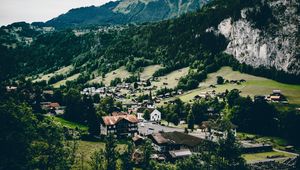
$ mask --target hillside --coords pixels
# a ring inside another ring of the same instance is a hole
[[[200,83],[198,88],[194,90],[188,92],[178,97],[186,102],[193,99],[195,95],[199,95],[201,92],[205,92],[209,91],[214,90],[218,93],[223,92],[227,89],[227,90],[238,89],[241,91],[241,95],[245,96],[249,96],[253,98],[256,95],[267,95],[271,94],[273,90],[280,89],[287,98],[290,104],[300,105],[300,85],[293,85],[281,83],[268,79],[260,77],[242,73],[238,71],[234,71],[229,67],[223,67],[215,73],[208,74],[208,78],[204,81]],[[240,85],[228,83],[223,85],[216,85],[217,76],[222,76],[226,80],[239,80],[243,79],[247,81]],[[208,87],[215,84],[216,88]],[[171,100],[173,99],[168,99]]]
[[[74,27],[92,25],[122,24],[131,23],[138,23],[158,21],[172,18],[177,17],[185,13],[195,11],[208,2],[210,0],[188,0],[184,1],[178,0],[119,0],[121,1],[110,2],[101,6],[97,7],[93,6],[89,7],[74,9],[71,10],[65,14],[63,14],[45,23],[47,25],[59,28]]]
[[[94,73],[99,75],[106,74],[123,66],[128,71],[133,73],[144,67],[156,64],[165,67],[155,72],[154,76],[162,76],[178,69],[190,66],[195,70],[195,73],[204,75],[208,73],[213,72],[225,65],[231,66],[238,70],[252,74],[268,77],[280,81],[294,83],[300,82],[298,71],[300,66],[297,64],[299,61],[297,43],[286,51],[287,47],[282,50],[278,48],[276,53],[264,57],[269,64],[264,64],[254,57],[255,53],[251,54],[247,52],[243,55],[246,59],[254,62],[250,63],[240,59],[240,56],[235,53],[230,53],[228,49],[240,49],[239,45],[233,45],[240,36],[234,35],[232,40],[229,35],[233,29],[229,29],[228,32],[222,30],[222,25],[231,17],[233,22],[241,21],[249,23],[251,28],[256,29],[255,22],[252,21],[255,17],[251,15],[245,18],[243,14],[243,9],[248,9],[254,7],[261,8],[270,4],[264,4],[261,0],[249,1],[244,1],[232,0],[228,1],[216,0],[201,8],[199,11],[187,14],[177,18],[159,22],[140,25],[98,26],[83,28],[70,29],[62,31],[54,31],[44,34],[35,37],[31,43],[14,49],[10,48],[4,51],[6,58],[13,59],[8,73],[0,76],[7,77],[15,77],[12,75],[36,75],[44,72],[50,73],[64,66],[70,65],[74,66],[69,76],[76,74],[80,72],[82,76],[80,78],[83,82],[93,79]],[[287,32],[286,41],[292,43],[295,39],[294,32],[291,33]],[[262,33],[267,33],[271,30],[268,25],[259,28]],[[200,76],[195,74],[188,76],[198,82],[200,82]],[[294,10],[299,9],[299,3],[295,1],[291,1]],[[280,27],[284,26],[279,22],[270,22],[272,26]],[[270,35],[273,39],[280,38],[281,35]],[[285,6],[281,0],[277,0],[279,6]],[[266,37],[262,36],[258,38],[267,42]],[[259,46],[256,41],[251,45]],[[288,67],[279,67],[279,63],[284,66],[288,65]],[[273,5],[268,7],[273,10]],[[224,51],[230,55],[223,54]],[[279,17],[289,17],[284,15]],[[277,17],[277,14],[271,14]],[[252,44],[243,44],[247,46]],[[238,27],[243,31],[242,27]],[[220,28],[219,32],[216,28]]]

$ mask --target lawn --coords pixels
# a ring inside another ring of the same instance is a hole
[[[79,140],[78,143],[78,147],[76,153],[76,160],[75,165],[71,168],[74,169],[91,169],[89,163],[91,159],[90,158],[94,152],[103,149],[105,149],[105,144],[104,142],[96,141],[85,141]],[[125,149],[127,149],[127,146],[124,144],[118,144],[117,146],[117,150],[121,153],[124,152]]]
[[[291,158],[295,157],[295,155],[284,152],[272,151],[268,152],[257,153],[247,154],[243,154],[242,156],[246,161],[248,163],[259,161],[267,160],[271,158]]]
[[[72,129],[76,129],[77,128],[83,131],[87,131],[88,129],[88,127],[84,125],[77,123],[66,120],[60,117],[52,116],[53,120],[58,123],[65,127]]]
[[[295,85],[280,83],[273,80],[261,77],[254,76],[237,71],[233,71],[230,67],[222,67],[220,70],[214,73],[208,74],[208,78],[203,82],[199,84],[199,88],[189,91],[182,95],[177,97],[186,102],[194,98],[194,96],[202,92],[205,92],[209,90],[214,90],[217,92],[223,92],[227,89],[229,90],[236,89],[240,89],[242,97],[248,95],[252,97],[256,95],[267,95],[273,92],[271,90],[278,89],[282,91],[282,92],[287,98],[290,104],[300,105],[300,85]],[[238,80],[243,79],[247,81],[241,85],[231,84],[217,85],[216,84],[216,88],[209,88],[209,85],[215,85],[217,76],[221,76],[227,80]]]

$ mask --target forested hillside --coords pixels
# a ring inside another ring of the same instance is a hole
[[[183,14],[189,12],[193,12],[199,9],[211,0],[188,0],[184,1],[176,0],[121,0],[108,3],[98,7],[95,6],[73,9],[68,12],[57,17],[45,23],[46,25],[55,27],[59,29],[92,25],[109,25],[133,23],[140,23],[158,21],[164,20],[172,18],[178,17]]]
[[[294,83],[299,82],[299,76],[292,75],[281,71],[274,71],[274,68],[268,68],[260,67],[255,69],[244,64],[239,64],[233,57],[223,54],[228,44],[228,40],[221,34],[217,34],[208,30],[208,28],[216,27],[225,19],[231,17],[234,21],[241,18],[241,9],[258,5],[262,5],[260,0],[250,1],[228,0],[230,1],[216,0],[205,6],[198,12],[186,14],[178,18],[151,24],[118,26],[108,27],[94,27],[74,29],[70,29],[62,31],[55,31],[37,36],[30,44],[7,49],[3,46],[1,51],[7,60],[9,58],[11,63],[5,63],[5,67],[9,65],[10,70],[5,70],[6,74],[1,75],[1,79],[10,78],[17,74],[32,75],[46,71],[50,72],[56,70],[60,67],[72,64],[75,66],[71,74],[81,72],[83,80],[88,80],[92,72],[96,72],[100,74],[106,73],[121,66],[126,66],[130,72],[138,71],[138,68],[152,64],[161,64],[165,67],[157,71],[154,75],[158,76],[186,66],[191,66],[197,70],[195,73],[191,73],[186,80],[182,80],[182,84],[187,84],[187,79],[194,79],[197,83],[205,77],[206,73],[214,71],[224,65],[230,65],[239,70],[257,75],[263,75],[281,81]]]

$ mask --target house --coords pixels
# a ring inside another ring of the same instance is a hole
[[[113,134],[119,137],[124,136],[133,136],[138,133],[138,122],[139,122],[136,116],[134,115],[125,114],[121,113],[122,114],[115,112],[117,113],[112,114],[112,116],[103,116],[100,122],[100,134],[103,135]]]
[[[169,153],[169,151],[188,149],[192,152],[198,152],[200,148],[200,146],[205,140],[188,134],[180,132],[175,131],[173,132],[167,132],[153,133],[148,136],[148,137],[153,143],[152,145],[154,149],[155,150],[161,153]]]
[[[140,107],[142,108],[138,108],[137,111],[137,116],[139,120],[144,120],[144,114],[145,110],[148,110],[150,113],[150,119],[149,121],[155,122],[159,122],[161,119],[161,112],[158,110],[154,108],[146,108]]]
[[[132,137],[132,140],[135,146],[137,146],[142,145],[145,141],[145,137],[143,137],[139,135],[134,135],[136,136]]]
[[[17,90],[17,87],[13,86],[6,86],[6,91],[9,92],[13,92]]]

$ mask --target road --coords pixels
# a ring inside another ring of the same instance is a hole
[[[159,125],[160,124],[155,124],[151,122],[143,122],[138,124],[139,132],[142,135],[148,135],[153,133],[157,133],[162,131],[165,132],[172,132],[176,131],[180,132],[184,132],[184,129],[180,128],[171,127]],[[203,139],[205,138],[205,133],[198,131],[192,131],[194,132],[189,132],[189,134]]]

